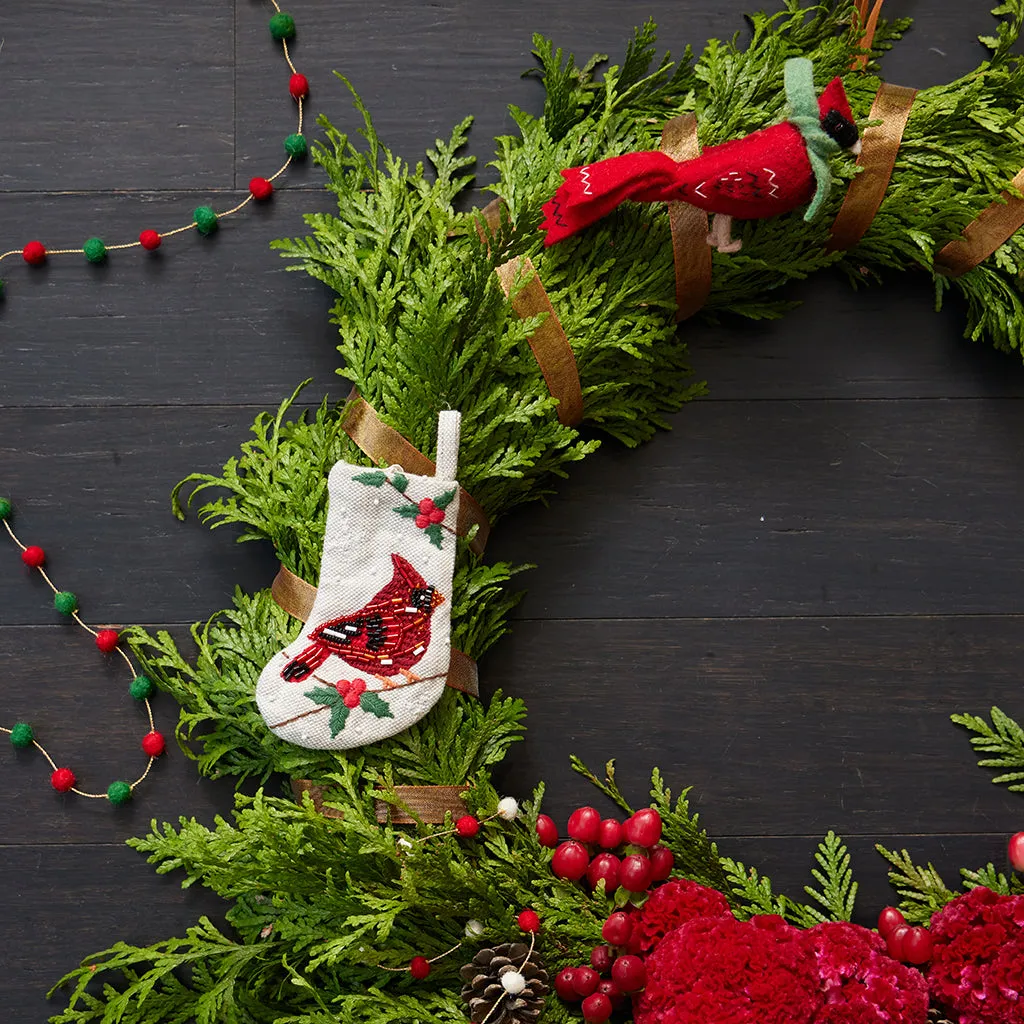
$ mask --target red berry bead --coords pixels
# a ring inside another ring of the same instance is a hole
[[[580,808],[573,812],[568,821],[568,833],[570,837],[581,842],[592,843],[597,842],[601,823],[600,815],[594,807],[586,806]]]
[[[632,993],[642,990],[646,983],[646,970],[643,960],[638,956],[630,954],[617,958],[611,969],[612,979],[624,993]]]
[[[40,266],[46,261],[46,250],[42,243],[38,241],[31,241],[23,248],[22,253],[24,260],[29,264],[33,266]]]
[[[540,929],[540,919],[538,914],[530,908],[526,908],[520,912],[517,918],[517,924],[522,931],[532,933],[537,933]]]
[[[898,926],[892,930],[886,938],[886,942],[888,954],[894,959],[900,961],[904,961],[904,940],[911,930],[909,925],[904,924]]]
[[[602,979],[599,983],[596,991],[607,996],[612,1003],[613,1011],[618,1009],[623,1002],[625,997],[623,992],[615,982],[610,979]]]
[[[553,848],[558,845],[558,832],[557,827],[553,819],[549,815],[542,814],[538,816],[535,827],[539,842],[543,847]]]
[[[582,1007],[583,1018],[589,1024],[602,1024],[609,1019],[613,1010],[612,1002],[606,994],[595,992],[583,1000]]]
[[[558,877],[572,881],[577,881],[583,877],[587,870],[590,858],[585,848],[578,842],[570,840],[562,843],[555,851],[551,863],[554,874]]]
[[[261,177],[253,177],[249,183],[249,190],[254,199],[259,200],[266,200],[270,198],[274,190],[272,182],[265,178]]]
[[[148,733],[143,737],[141,745],[143,752],[150,757],[159,757],[166,751],[166,744],[165,739],[162,734],[154,730]]]
[[[562,970],[556,975],[554,983],[556,993],[563,1001],[576,1002],[579,998],[574,986],[575,968],[567,967]]]
[[[598,973],[590,967],[584,966],[574,969],[573,980],[573,986],[577,996],[585,998],[595,991],[600,979]]]
[[[611,851],[621,845],[623,833],[621,824],[617,820],[609,818],[601,821],[597,840],[598,844],[603,848]]]
[[[112,653],[118,647],[119,637],[118,631],[113,629],[103,629],[98,631],[95,640],[96,645],[99,650],[106,654]]]
[[[466,838],[475,836],[479,831],[480,825],[478,819],[472,815],[464,815],[455,822],[455,829],[459,836]]]
[[[657,845],[650,851],[650,858],[652,873],[652,882],[667,880],[674,866],[674,855],[668,847]]]
[[[51,784],[54,789],[62,793],[70,791],[76,784],[77,780],[75,774],[68,768],[58,768],[51,774]]]
[[[602,928],[602,937],[613,946],[624,947],[629,943],[632,933],[632,923],[626,912],[618,911],[609,916]]]
[[[618,889],[620,882],[620,876],[621,868],[619,859],[616,855],[609,852],[605,852],[597,855],[592,859],[587,869],[587,879],[592,888],[596,888],[599,881],[603,879],[605,883],[605,893],[610,896]]]
[[[46,558],[44,550],[40,547],[36,546],[28,546],[22,553],[21,557],[25,565],[34,568],[38,568],[44,565]]]
[[[591,966],[600,974],[606,974],[610,969],[615,959],[615,953],[611,946],[607,945],[598,945],[593,948],[591,953],[590,960]]]
[[[920,966],[928,963],[932,956],[933,948],[933,940],[927,928],[918,926],[910,928],[908,932],[903,936],[902,945],[903,959],[913,965]]]
[[[645,892],[650,885],[652,876],[651,862],[649,858],[643,855],[630,855],[622,860],[620,872],[620,885],[632,893],[638,893]]]
[[[660,840],[662,829],[662,822],[659,814],[654,808],[646,808],[635,812],[624,824],[624,834],[627,842],[633,845],[648,848],[653,847]]]
[[[149,251],[154,251],[160,247],[162,240],[161,236],[157,231],[150,229],[144,229],[139,236],[139,241],[142,247]]]
[[[300,73],[295,73],[291,75],[289,82],[289,91],[292,97],[298,100],[306,97],[309,92],[309,85],[307,77]]]
[[[1009,840],[1008,849],[1008,856],[1011,867],[1014,871],[1024,873],[1024,832],[1018,832]]]
[[[906,924],[904,916],[896,907],[889,906],[883,909],[879,915],[878,922],[878,929],[879,933],[883,938],[887,938],[895,928]]]
[[[427,959],[422,956],[416,956],[410,961],[409,968],[410,974],[417,980],[423,980],[427,978],[431,971],[431,965]]]

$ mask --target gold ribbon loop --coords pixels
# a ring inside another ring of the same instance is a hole
[[[456,786],[395,786],[394,790],[396,797],[425,823],[437,824],[445,822],[446,812],[450,812],[453,819],[457,819],[467,812],[463,797],[468,791],[469,785]],[[403,808],[379,799],[375,803],[375,814],[379,823],[412,824],[416,822],[415,818]]]
[[[317,595],[317,588],[281,565],[271,587],[271,595],[275,601],[286,613],[303,622],[307,621]],[[476,662],[462,652],[452,648],[446,685],[469,695],[479,698],[479,674]]]
[[[399,432],[382,421],[374,408],[360,396],[358,390],[353,388],[342,428],[363,452],[377,462],[386,465],[399,465],[407,472],[422,475],[433,475],[436,469],[435,463],[424,455]],[[456,532],[464,537],[474,525],[479,528],[469,544],[470,549],[478,555],[483,553],[490,531],[490,524],[482,507],[466,490],[460,487],[460,500]]]
[[[881,120],[881,124],[868,127],[863,134],[862,149],[857,161],[860,172],[851,180],[846,196],[832,227],[830,238],[826,247],[828,251],[847,250],[856,246],[870,226],[885,196],[917,90],[882,82],[874,100],[868,118],[873,121]]]
[[[557,413],[559,422],[567,426],[577,426],[583,419],[583,400],[578,369],[572,348],[551,302],[529,257],[521,257],[507,262],[497,268],[496,272],[502,288],[520,319],[524,319],[547,313],[546,318],[528,339],[530,347],[539,366],[552,396],[559,401]],[[527,282],[513,295],[513,287],[524,274],[529,276]]]
[[[869,0],[856,0],[856,14],[855,27],[862,27],[862,33],[857,48],[869,52],[872,46],[884,0],[876,0],[872,8]],[[867,52],[856,55],[851,64],[851,70],[863,70],[867,65],[870,54]]]
[[[991,255],[1024,225],[1024,200],[1004,191],[1001,195],[1001,199],[988,207],[963,229],[962,236],[948,243],[936,256],[937,269],[948,276],[959,277],[973,269]],[[1024,192],[1024,168],[1012,180],[1012,186],[1020,192]]]
[[[309,793],[315,811],[327,818],[342,820],[344,816],[343,812],[336,809],[324,806],[324,800],[325,788],[309,780],[293,779],[291,783],[291,787],[297,802],[302,803],[304,793]]]
[[[712,250],[708,243],[708,216],[703,210],[682,202],[669,202],[668,206],[676,284],[677,322],[692,316],[704,306],[710,293],[712,282]],[[701,154],[697,136],[697,120],[695,114],[689,113],[672,119],[664,125],[661,140],[661,150],[678,162],[697,158]]]

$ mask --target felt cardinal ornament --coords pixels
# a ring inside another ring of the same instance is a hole
[[[835,78],[816,100],[814,92],[812,63],[802,57],[785,62],[784,81],[790,116],[786,121],[733,141],[707,148],[699,157],[679,163],[661,151],[631,153],[561,172],[566,181],[543,208],[546,246],[561,241],[606,216],[627,199],[640,202],[685,202],[715,214],[708,242],[722,252],[738,252],[742,242],[731,238],[732,218],[753,219],[779,215],[809,203],[804,220],[814,219],[831,187],[830,157],[843,148],[858,154],[860,147],[859,136],[841,79]]]
[[[317,596],[308,621],[298,637],[264,666],[255,695],[261,713],[275,735],[300,746],[317,749],[346,749],[376,742],[407,728],[430,710],[443,693],[450,660],[450,611],[459,497],[456,475],[460,420],[458,412],[440,413],[435,476],[405,473],[401,468],[371,469],[338,462],[328,477],[329,506]]]

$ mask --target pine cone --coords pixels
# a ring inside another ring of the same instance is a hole
[[[943,1012],[937,1007],[933,1007],[928,1010],[928,1024],[954,1024],[954,1022],[945,1016]]]
[[[549,991],[548,975],[536,953],[528,958],[529,948],[525,943],[504,943],[496,947],[481,949],[469,964],[462,967],[460,973],[465,982],[461,995],[469,1007],[469,1020],[475,1024],[481,1024],[486,1018],[487,1024],[532,1024],[538,1019]],[[507,993],[501,982],[502,975],[517,970],[526,980],[526,988],[517,995]]]

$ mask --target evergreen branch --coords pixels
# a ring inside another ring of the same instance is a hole
[[[979,758],[979,766],[986,768],[1012,769],[994,777],[991,781],[996,784],[1006,784],[1011,792],[1024,792],[1024,728],[995,706],[990,711],[991,725],[983,718],[967,714],[955,714],[951,716],[953,722],[973,733],[970,742],[978,754],[995,755]]]
[[[722,890],[733,906],[734,912],[739,919],[746,920],[753,916],[762,914],[786,916],[789,905],[786,897],[774,895],[770,879],[760,876],[757,870],[731,858],[723,857],[721,863],[726,879],[728,889]]]
[[[851,921],[858,887],[853,877],[848,850],[843,842],[834,832],[830,831],[819,845],[815,858],[819,867],[812,869],[812,875],[821,887],[820,891],[809,886],[805,886],[805,892],[824,908],[828,915],[827,919],[837,921]]]
[[[933,865],[929,864],[925,868],[915,865],[907,851],[891,851],[876,843],[876,850],[890,863],[889,880],[901,898],[899,906],[908,922],[926,924],[934,914],[954,898],[955,893],[948,889]]]
[[[577,755],[571,753],[570,758],[571,767],[593,784],[596,788],[628,814],[633,814],[633,809],[619,789],[615,781],[615,763],[614,759],[609,760],[605,766],[606,777],[603,781],[595,775]]]
[[[961,874],[964,880],[965,888],[970,889],[981,886],[989,889],[1001,895],[1017,895],[1024,894],[1024,878],[1016,874],[1006,875],[996,870],[993,864],[989,863],[985,867],[975,870],[961,869]]]

